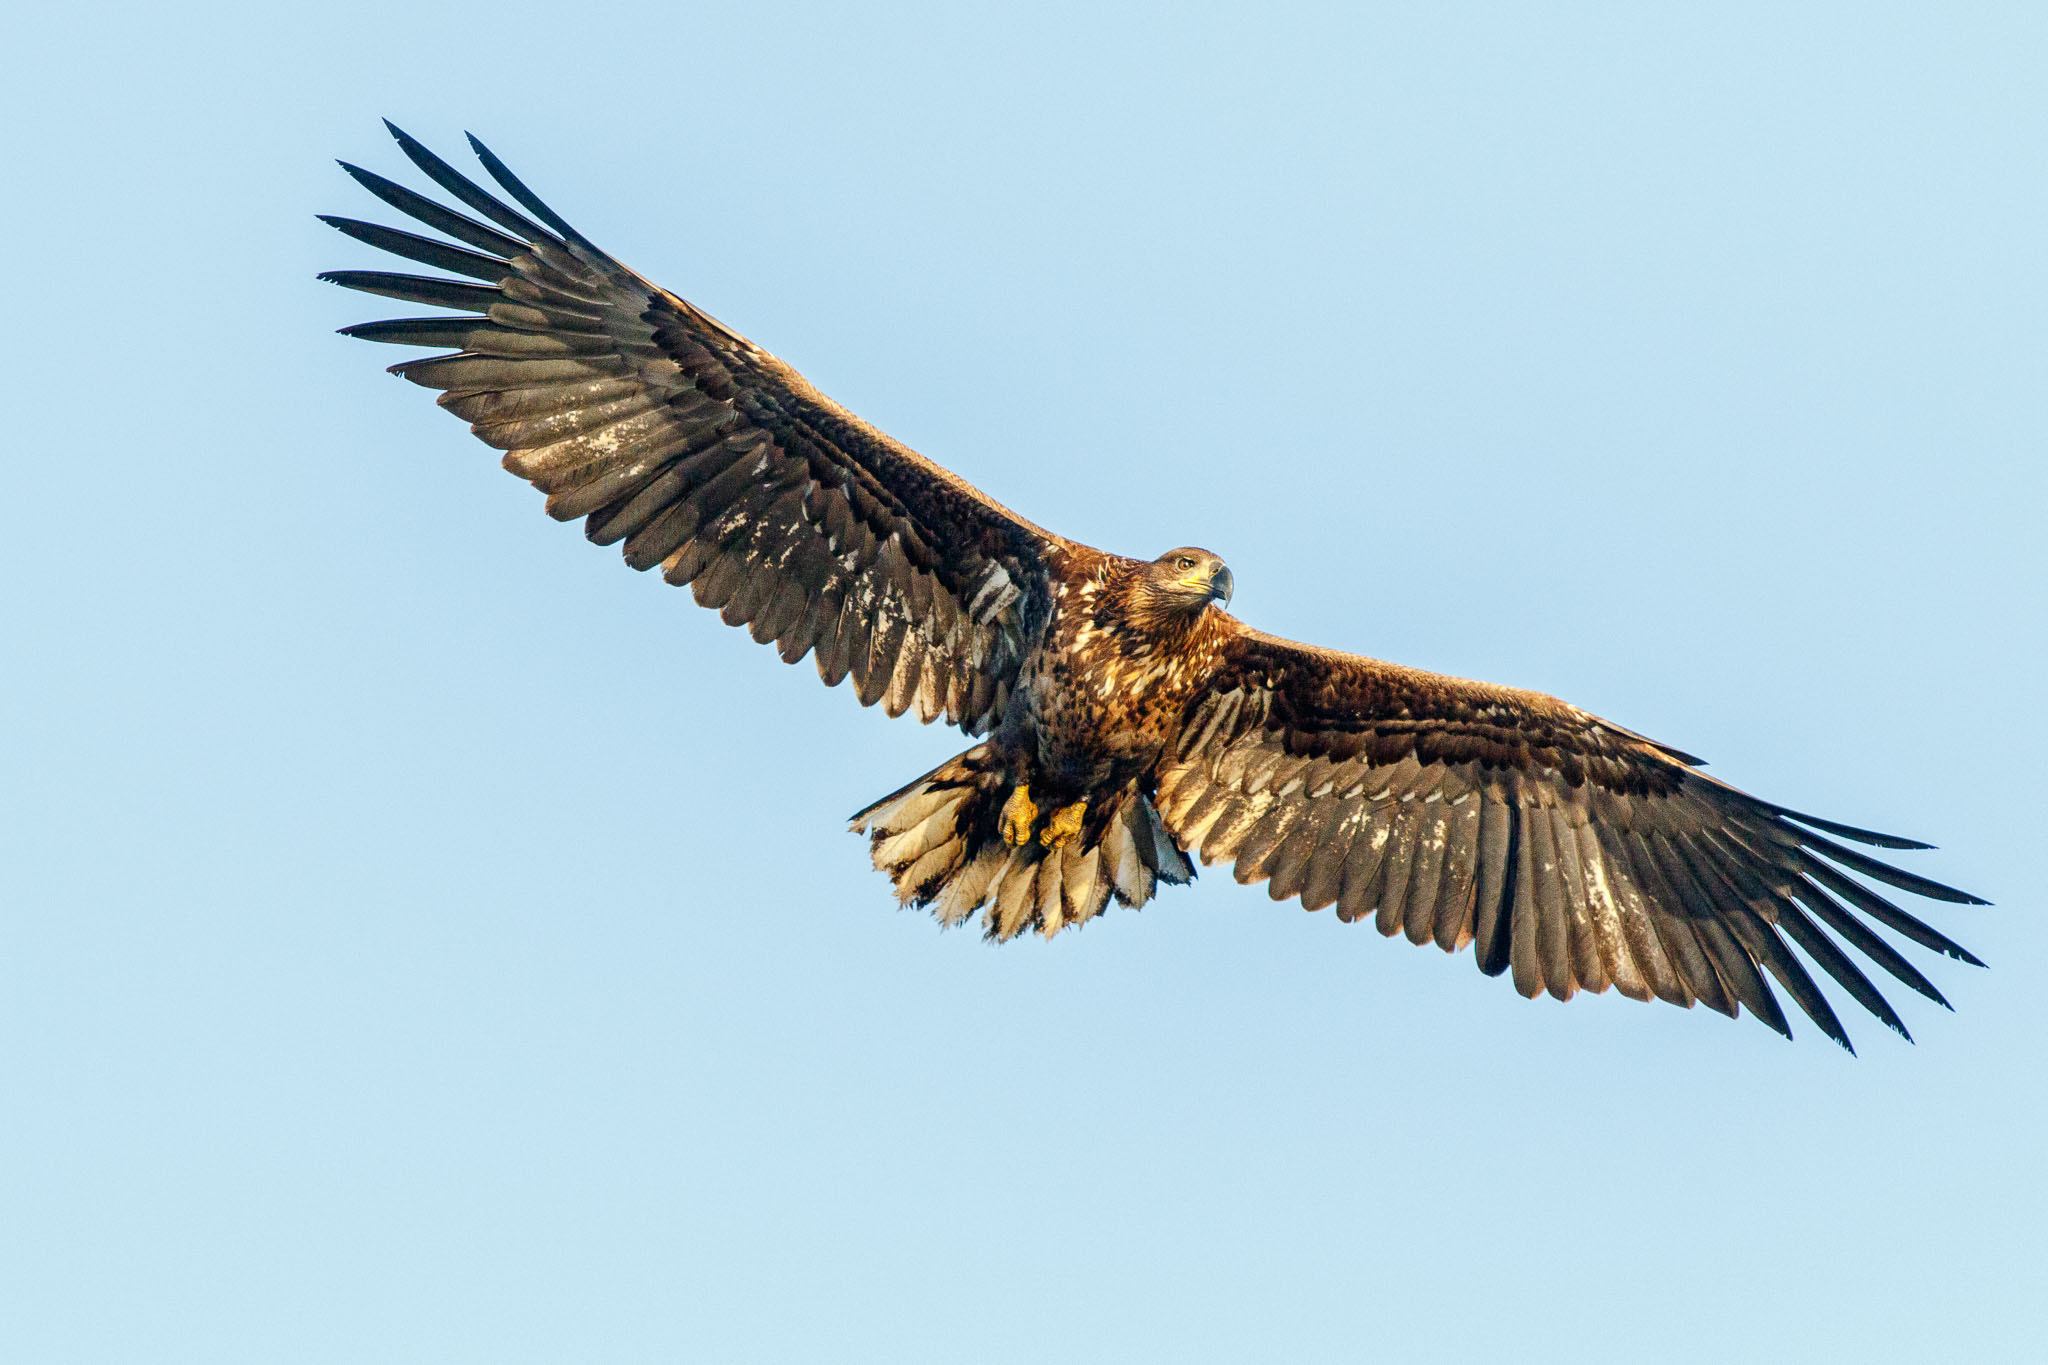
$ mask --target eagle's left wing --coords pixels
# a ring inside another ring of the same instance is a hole
[[[1755,799],[1695,770],[1695,760],[1543,694],[1480,684],[1281,640],[1240,627],[1215,681],[1192,705],[1158,778],[1157,803],[1169,830],[1204,862],[1233,861],[1238,882],[1266,880],[1275,901],[1298,896],[1311,911],[1335,904],[1342,920],[1372,917],[1381,933],[1456,951],[1471,943],[1482,972],[1509,972],[1519,993],[1569,998],[1579,988],[1752,1014],[1784,1034],[1791,1030],[1763,974],[1768,972],[1832,1039],[1850,1046],[1840,1023],[1791,944],[1892,1029],[1907,1032],[1897,1014],[1828,931],[1916,991],[1946,1005],[1936,988],[1864,921],[1874,921],[1923,946],[1975,963],[1964,949],[1845,873],[1845,869],[1934,900],[1982,904],[1977,898],[1882,863],[1818,832],[1892,849],[1926,845],[1824,821]]]
[[[363,242],[462,278],[352,269],[321,277],[353,289],[455,311],[452,315],[391,319],[342,329],[361,339],[452,350],[391,367],[399,375],[430,388],[487,443],[505,451],[504,465],[548,494],[547,511],[560,520],[583,518],[591,540],[621,546],[631,567],[654,568],[794,663],[811,651],[828,686],[851,678],[861,704],[947,719],[976,734],[998,719],[1051,601],[1050,579],[1069,546],[832,402],[779,359],[678,297],[649,283],[578,234],[472,138],[485,169],[533,218],[503,203],[393,126],[403,152],[445,191],[487,220],[481,222],[352,165],[343,168],[387,204],[452,241],[341,217],[324,220]]]

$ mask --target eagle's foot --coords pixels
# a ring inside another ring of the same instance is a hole
[[[999,829],[1005,843],[1018,848],[1028,843],[1039,813],[1038,808],[1032,801],[1026,784],[1020,783],[1013,791],[999,815]]]
[[[1080,833],[1087,805],[1085,798],[1056,810],[1039,837],[1045,847],[1056,850],[1062,848]]]

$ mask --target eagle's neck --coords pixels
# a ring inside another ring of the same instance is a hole
[[[1114,641],[1120,655],[1133,662],[1172,659],[1185,666],[1199,666],[1229,634],[1229,619],[1212,603],[1191,604],[1187,598],[1156,591],[1140,567],[1120,567],[1122,571],[1113,575],[1097,600],[1094,625],[1097,633]]]
[[[1103,626],[1114,625],[1131,646],[1140,650],[1151,647],[1177,651],[1188,649],[1216,630],[1221,614],[1206,600],[1191,602],[1186,598],[1158,590],[1141,570],[1126,569],[1109,581],[1097,603]]]

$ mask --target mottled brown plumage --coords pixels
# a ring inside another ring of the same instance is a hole
[[[1848,848],[1827,835],[1894,849],[1924,846],[1798,814],[1748,796],[1696,770],[1697,760],[1553,699],[1291,643],[1252,631],[1225,613],[1231,575],[1215,555],[1190,546],[1144,562],[1077,545],[1034,526],[828,400],[774,355],[622,266],[557,217],[472,138],[475,153],[521,214],[393,128],[408,159],[483,222],[357,168],[345,168],[380,200],[453,241],[347,219],[325,219],[355,239],[460,278],[343,270],[323,279],[455,313],[361,324],[348,335],[444,350],[392,370],[428,388],[548,498],[546,510],[678,585],[793,663],[810,654],[827,685],[849,680],[861,703],[948,721],[986,740],[854,817],[900,897],[955,925],[980,915],[991,937],[1059,930],[1193,876],[1192,853],[1286,899],[1474,958],[1527,996],[1607,990],[1756,1017],[1790,1033],[1767,977],[1844,1047],[1848,1036],[1793,948],[1901,1035],[1906,1028],[1845,947],[1937,1003],[1942,995],[1872,925],[1967,962],[1965,950],[1847,873],[1948,902],[1982,902]]]

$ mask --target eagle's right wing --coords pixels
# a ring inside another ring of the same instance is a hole
[[[394,373],[443,393],[439,401],[505,454],[504,465],[549,495],[546,510],[559,520],[583,517],[591,541],[622,544],[627,562],[638,570],[660,565],[664,576],[795,663],[811,651],[828,686],[851,677],[860,701],[982,732],[998,718],[1050,602],[1050,580],[1069,547],[836,405],[775,356],[619,264],[553,213],[473,137],[472,146],[494,180],[540,222],[518,213],[392,126],[403,152],[438,185],[491,223],[480,222],[345,162],[344,169],[386,203],[462,245],[346,218],[323,219],[354,238],[466,280],[350,269],[321,276],[349,288],[456,311],[451,315],[372,322],[342,329],[353,337],[454,351],[395,365]]]

